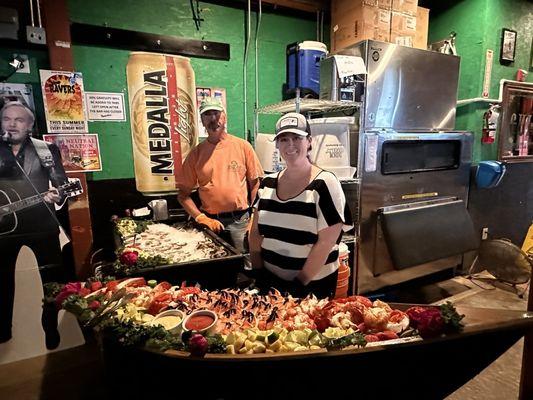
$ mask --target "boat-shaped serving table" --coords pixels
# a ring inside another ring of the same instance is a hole
[[[319,399],[442,399],[463,385],[496,359],[527,333],[533,332],[533,312],[458,307],[458,312],[465,315],[463,332],[436,338],[379,344],[363,348],[347,348],[335,351],[322,350],[302,352],[240,355],[208,354],[201,358],[193,357],[188,353],[171,350],[164,352],[118,347],[103,341],[106,374],[114,392],[137,398],[141,395],[163,394],[169,398],[220,399],[246,398]],[[392,308],[405,309],[411,305],[391,303]]]

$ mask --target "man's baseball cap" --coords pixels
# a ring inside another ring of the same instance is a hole
[[[284,133],[293,133],[302,136],[307,136],[311,134],[310,126],[307,120],[304,115],[297,113],[292,112],[284,115],[277,121],[276,126],[276,134],[274,140]]]
[[[213,110],[218,111],[224,111],[224,108],[220,100],[210,97],[205,97],[202,101],[200,105],[199,111],[201,115],[202,114],[207,111]]]

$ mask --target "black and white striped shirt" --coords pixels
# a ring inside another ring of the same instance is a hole
[[[262,180],[254,206],[258,212],[258,224],[259,232],[263,237],[261,252],[265,268],[280,278],[286,280],[292,280],[303,267],[311,249],[318,240],[319,231],[335,224],[342,222],[344,232],[352,228],[352,221],[340,183],[334,174],[328,171],[322,170],[318,174],[301,193],[290,199],[282,200],[277,196],[278,173],[268,175]],[[338,267],[338,245],[341,236],[330,252],[322,271],[312,280],[319,280],[333,273]]]

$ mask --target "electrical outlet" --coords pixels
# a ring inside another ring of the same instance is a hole
[[[27,41],[31,43],[40,44],[46,44],[46,33],[44,28],[40,27],[26,26],[26,31]]]
[[[489,230],[488,227],[484,227],[483,229],[482,227],[482,233],[481,238],[482,240],[486,240],[488,238],[488,234]]]
[[[28,55],[22,54],[16,54],[16,53],[12,55],[15,60],[17,58],[22,61],[23,67],[16,70],[17,73],[25,73],[29,74],[30,72],[30,65],[28,57]]]

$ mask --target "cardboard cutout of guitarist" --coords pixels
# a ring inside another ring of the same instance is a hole
[[[1,124],[0,157],[0,215],[4,214],[0,219],[0,344],[9,341],[12,336],[12,328],[16,259],[21,248],[26,244],[34,253],[38,263],[42,282],[64,281],[59,240],[59,227],[55,215],[54,204],[61,204],[66,196],[57,189],[68,182],[62,163],[59,149],[53,144],[30,137],[35,119],[33,112],[20,102],[9,102],[0,111]],[[60,338],[57,329],[57,310],[48,307],[43,309],[42,320],[47,349],[55,349],[59,344]]]

